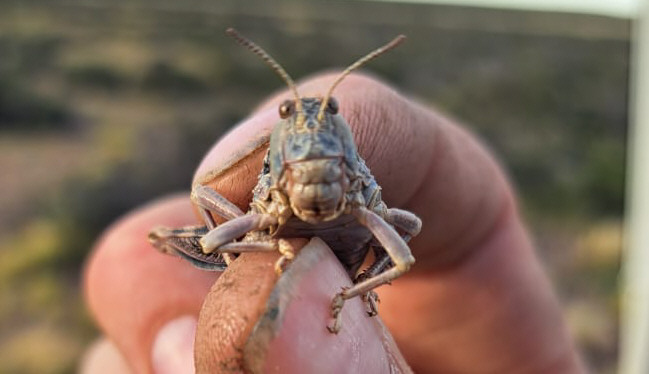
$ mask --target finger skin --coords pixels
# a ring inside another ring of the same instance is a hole
[[[178,258],[160,254],[147,243],[147,235],[153,226],[166,225],[173,227],[197,223],[187,193],[159,200],[139,209],[123,218],[110,227],[98,242],[86,265],[84,275],[84,291],[89,308],[101,328],[117,346],[136,373],[152,373],[151,350],[154,338],[161,326],[176,317],[189,314],[197,316],[204,298],[217,277],[215,273],[198,270]]]

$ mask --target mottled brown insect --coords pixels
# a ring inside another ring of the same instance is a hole
[[[270,143],[248,213],[244,212],[209,187],[201,185],[194,186],[191,197],[202,213],[206,225],[176,229],[156,228],[149,235],[150,243],[163,252],[183,257],[198,267],[223,271],[238,253],[254,251],[278,251],[282,254],[275,267],[279,274],[295,254],[285,238],[318,236],[327,243],[354,281],[353,287],[344,289],[333,298],[332,311],[333,322],[326,327],[333,333],[338,332],[341,325],[340,314],[345,300],[361,295],[367,304],[369,316],[377,315],[377,297],[373,289],[394,279],[407,272],[415,260],[406,242],[421,231],[421,220],[410,212],[386,206],[381,197],[381,189],[358,153],[348,124],[338,112],[338,103],[331,95],[336,85],[353,70],[399,44],[405,37],[400,36],[352,64],[336,79],[324,97],[300,97],[293,81],[283,68],[259,47],[230,28],[227,33],[262,58],[284,79],[295,97],[279,105],[280,120],[271,134]],[[375,261],[367,270],[357,273],[370,249],[374,251]],[[227,222],[216,226],[212,213],[225,218]]]

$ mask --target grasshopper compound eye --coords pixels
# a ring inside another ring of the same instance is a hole
[[[331,114],[337,114],[339,110],[339,105],[336,99],[332,97],[330,97],[327,104],[326,110]]]
[[[295,111],[295,102],[292,100],[285,100],[279,107],[279,114],[282,119],[285,119],[291,116]]]

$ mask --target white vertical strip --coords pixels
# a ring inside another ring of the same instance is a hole
[[[630,84],[631,88],[631,125],[628,139],[629,151],[627,201],[626,199],[627,217],[624,264],[624,288],[622,298],[622,309],[619,374],[649,374],[649,0],[645,0],[639,5],[637,22],[634,23],[634,29],[632,49],[632,64]]]

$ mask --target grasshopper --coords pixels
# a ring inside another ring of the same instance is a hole
[[[286,83],[294,97],[279,105],[280,120],[272,131],[268,148],[248,212],[244,212],[210,187],[198,184],[192,188],[191,200],[198,208],[206,224],[175,229],[156,228],[149,235],[150,242],[162,252],[179,256],[204,269],[223,270],[239,253],[255,251],[279,251],[281,256],[274,266],[279,275],[295,254],[286,238],[319,237],[327,243],[355,283],[352,287],[344,289],[334,296],[331,307],[332,322],[326,327],[335,334],[341,329],[340,313],[346,300],[362,295],[369,316],[376,316],[378,299],[373,289],[391,281],[408,271],[415,261],[407,244],[408,240],[420,232],[421,220],[414,214],[404,210],[387,207],[381,196],[381,189],[358,152],[349,126],[339,112],[339,106],[332,93],[336,86],[352,71],[401,43],[406,38],[402,35],[358,60],[342,72],[323,97],[301,97],[293,80],[279,64],[261,48],[232,29],[225,32],[263,59]],[[371,248],[376,258],[370,267],[359,273],[360,268]],[[213,214],[228,220],[217,227]]]

